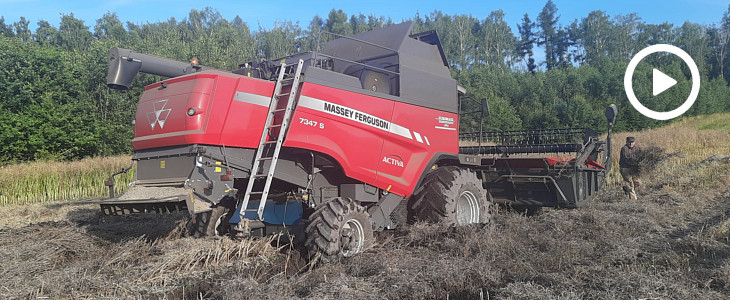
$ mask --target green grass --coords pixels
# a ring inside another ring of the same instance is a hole
[[[720,113],[716,114],[696,116],[692,117],[683,118],[669,125],[668,127],[686,127],[693,128],[697,130],[708,131],[719,131],[727,133],[730,133],[730,113]]]
[[[77,200],[86,198],[103,197],[108,196],[108,189],[103,182],[110,177],[113,173],[129,166],[130,156],[115,156],[117,157],[91,158],[68,162],[41,161],[9,165],[0,167],[0,205]],[[127,185],[134,179],[134,169],[131,171],[116,177],[115,193],[119,194],[126,190]]]
[[[701,123],[696,129],[703,130],[716,130],[721,131],[730,132],[730,115],[725,114],[721,115],[714,115]]]

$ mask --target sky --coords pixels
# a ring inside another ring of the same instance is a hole
[[[168,0],[59,1],[41,0],[0,0],[0,17],[4,17],[6,25],[20,20],[21,15],[30,21],[31,30],[35,30],[38,20],[45,20],[57,27],[62,14],[72,14],[77,18],[82,20],[92,29],[97,20],[108,12],[115,12],[122,22],[129,21],[136,24],[153,23],[167,20],[172,17],[179,21],[185,19],[192,8],[199,9],[209,6],[219,11],[224,18],[231,20],[238,14],[252,30],[257,30],[260,26],[267,29],[272,28],[277,21],[299,21],[302,27],[306,27],[313,16],[318,15],[324,19],[332,8],[341,9],[349,15],[360,14],[390,17],[396,23],[415,16],[418,11],[423,18],[438,9],[448,15],[467,14],[482,20],[492,11],[502,9],[505,13],[506,20],[516,34],[516,26],[526,12],[534,21],[547,0],[531,1],[497,1],[489,0],[475,1],[453,0],[387,1],[379,0],[357,1],[277,1],[271,0],[247,1],[222,0],[216,1]],[[644,22],[655,24],[666,22],[679,26],[686,21],[706,25],[719,23],[724,13],[728,11],[729,0],[609,0],[605,1],[569,0],[554,0],[560,16],[559,23],[566,26],[574,20],[585,17],[592,10],[603,10],[610,16],[621,14],[637,13]]]

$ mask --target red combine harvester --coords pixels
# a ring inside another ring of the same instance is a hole
[[[145,212],[188,211],[194,216],[192,229],[195,235],[261,236],[287,231],[311,251],[329,260],[356,255],[372,239],[373,231],[386,229],[411,220],[445,221],[456,225],[489,222],[492,203],[501,203],[523,207],[579,207],[599,190],[610,167],[610,128],[607,142],[599,140],[597,133],[589,129],[566,129],[459,133],[460,102],[467,92],[451,77],[443,49],[435,31],[410,35],[412,24],[408,22],[329,41],[322,51],[302,53],[274,60],[243,63],[238,70],[227,72],[116,48],[110,49],[108,86],[126,90],[139,71],[171,78],[145,87],[136,112],[133,162],[137,164],[135,180],[128,192],[116,198],[113,194],[113,177],[108,181],[112,196],[101,203],[103,213],[111,215]],[[611,127],[617,113],[614,105],[605,111]],[[482,101],[482,115],[488,114],[488,104]],[[471,146],[459,147],[460,140],[470,140]]]

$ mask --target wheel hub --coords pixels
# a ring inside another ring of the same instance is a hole
[[[350,257],[356,254],[361,252],[363,248],[365,239],[364,230],[362,224],[358,220],[354,219],[350,219],[345,222],[341,231],[341,250],[344,257]]]
[[[460,225],[470,224],[479,222],[479,204],[478,199],[476,195],[470,191],[463,191],[460,195],[457,201],[456,206],[456,214],[457,224]]]

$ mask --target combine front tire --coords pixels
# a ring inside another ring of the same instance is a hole
[[[463,225],[475,223],[488,223],[491,218],[490,212],[491,204],[489,200],[487,191],[483,188],[481,182],[473,171],[457,167],[450,166],[439,168],[426,175],[424,180],[411,197],[409,203],[409,217],[410,221],[423,220],[433,222],[443,221],[452,225]]]
[[[323,262],[334,262],[343,257],[350,257],[362,252],[373,239],[373,230],[370,217],[365,208],[349,198],[335,198],[321,205],[310,217],[310,222],[306,229],[306,239],[305,246],[309,252],[309,257],[314,260],[319,256]]]

